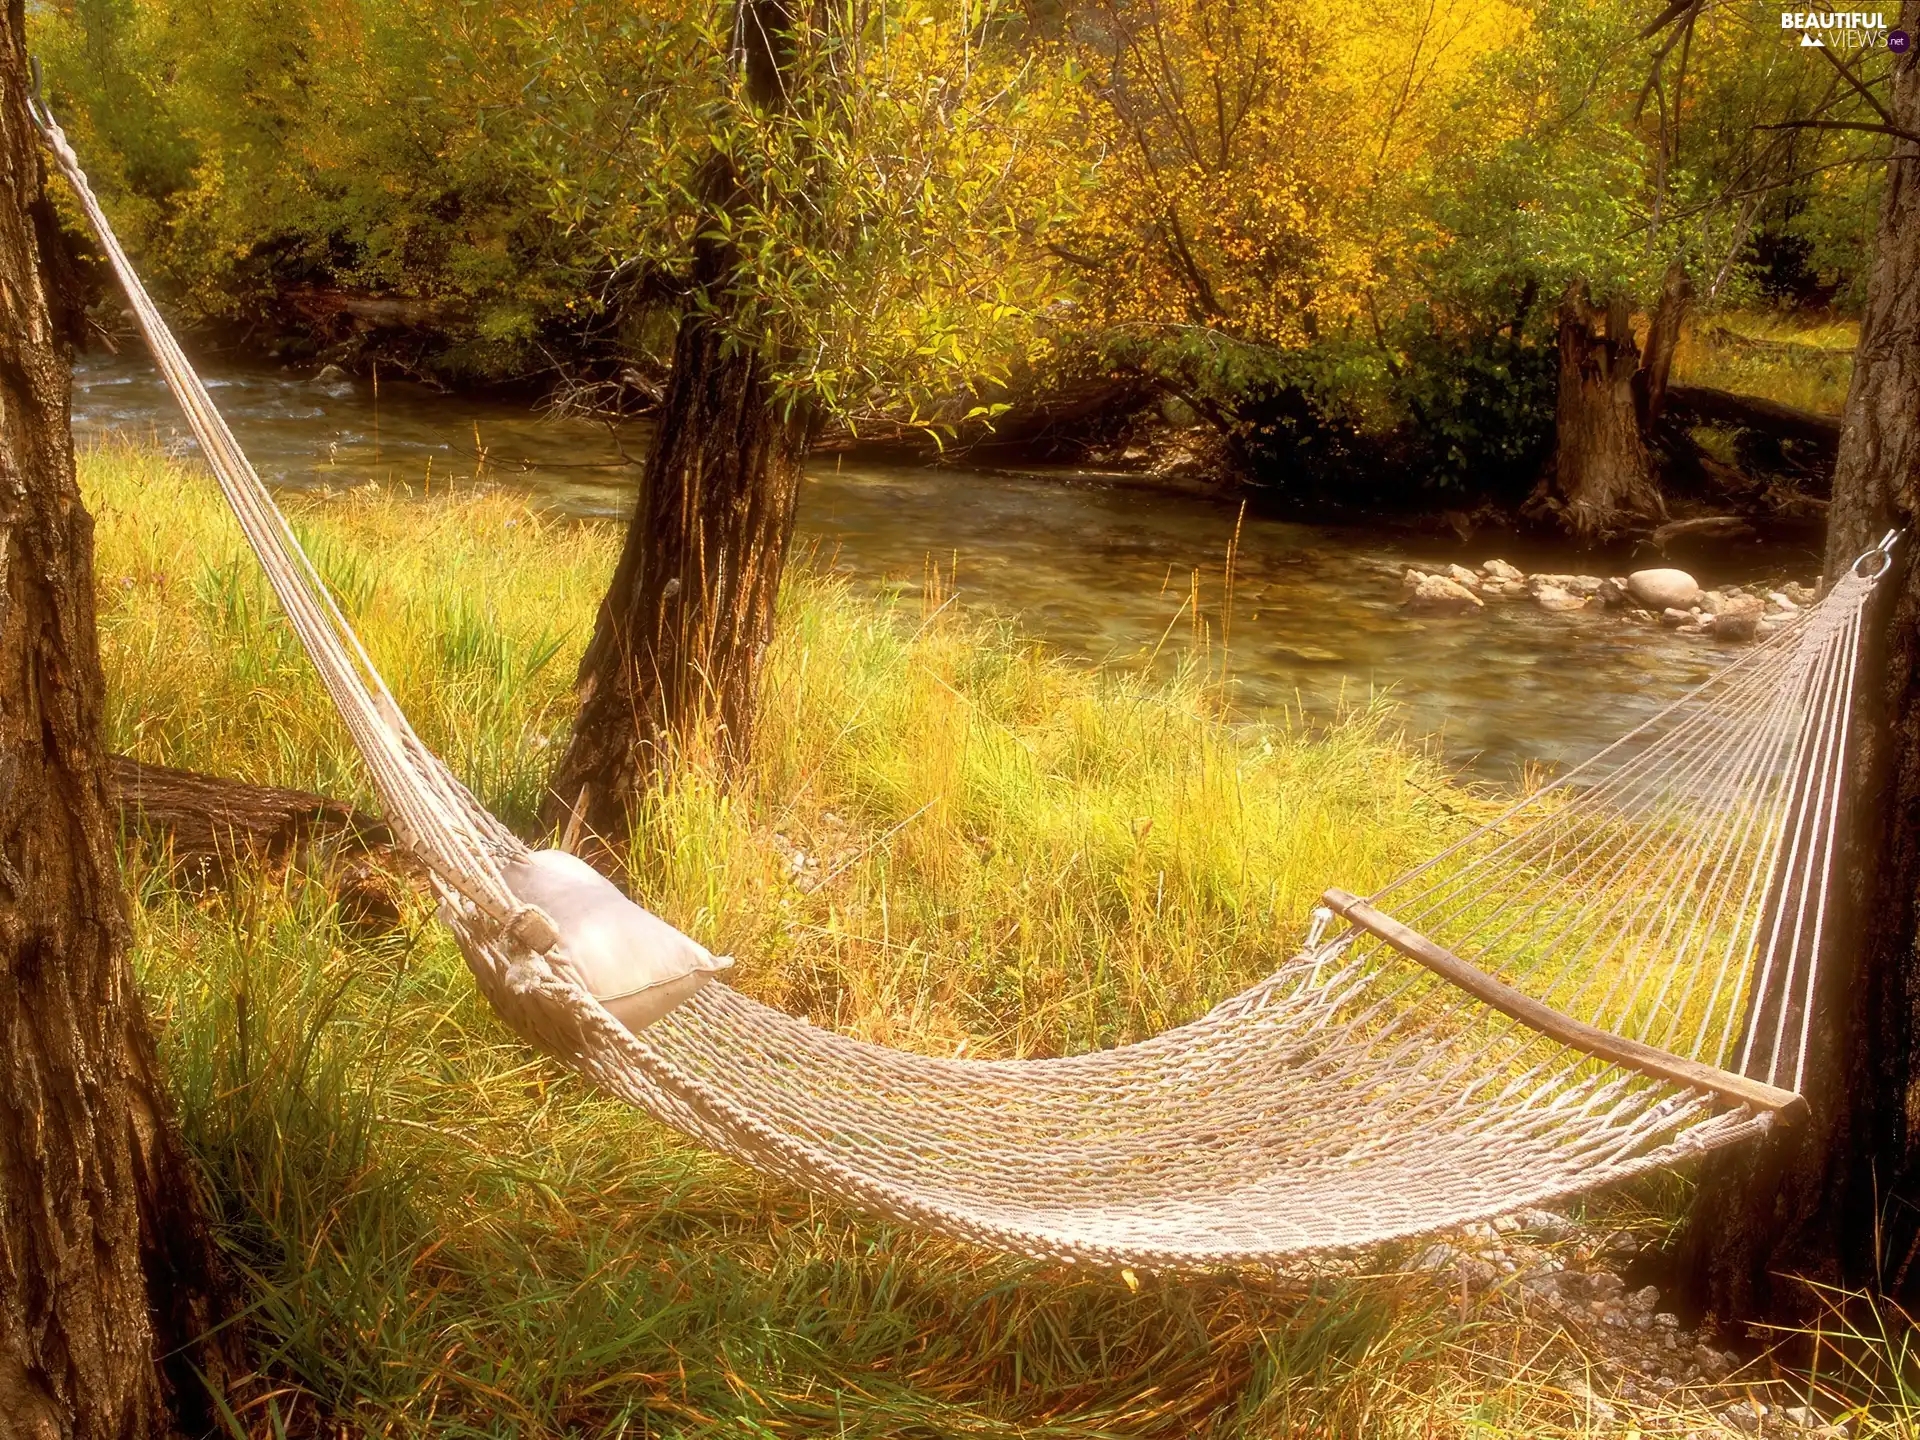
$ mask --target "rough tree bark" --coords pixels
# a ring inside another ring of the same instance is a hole
[[[1670,264],[1664,277],[1660,297],[1650,318],[1644,355],[1635,379],[1636,408],[1642,436],[1647,436],[1666,410],[1671,371],[1687,307],[1691,298],[1691,286],[1684,265],[1677,259]]]
[[[149,764],[118,755],[108,757],[108,789],[123,825],[169,845],[176,859],[225,871],[235,864],[273,865],[296,860],[304,853],[325,844],[350,855],[389,850],[395,841],[386,822],[331,797],[283,787],[258,785],[176,768]]]
[[[1838,926],[1823,960],[1807,1089],[1811,1120],[1747,1154],[1729,1154],[1708,1165],[1676,1258],[1703,1307],[1724,1318],[1804,1325],[1820,1301],[1799,1276],[1833,1286],[1880,1289],[1911,1306],[1920,1296],[1920,1134],[1916,1134],[1916,1048],[1920,1042],[1920,639],[1920,284],[1920,146],[1902,140],[1894,149],[1834,481],[1826,570],[1834,575],[1892,527],[1907,530],[1869,626],[1854,717],[1845,844],[1835,875]],[[1896,127],[1920,132],[1920,55],[1897,58],[1891,103]],[[1920,0],[1904,0],[1901,25],[1920,30]]]
[[[751,349],[728,345],[717,316],[742,258],[722,240],[706,239],[696,246],[692,279],[698,303],[689,303],[676,338],[671,374],[638,504],[577,679],[580,706],[571,739],[551,779],[542,821],[582,838],[587,854],[622,846],[635,805],[655,776],[686,753],[710,753],[728,770],[743,763],[750,747],[763,652],[772,634],[779,585],[793,529],[802,464],[812,432],[808,414],[779,412],[765,379],[765,357]],[[765,109],[789,103],[782,77],[796,21],[781,0],[741,0],[748,99]],[[737,184],[729,165],[718,155],[708,165],[703,188],[710,205],[735,205]]]
[[[1629,523],[1662,521],[1666,514],[1643,433],[1644,384],[1640,381],[1640,352],[1632,334],[1630,311],[1624,297],[1614,296],[1603,309],[1593,306],[1585,282],[1578,282],[1568,290],[1559,312],[1559,384],[1556,417],[1555,484],[1565,525],[1582,544],[1603,540]]]
[[[103,685],[95,634],[90,522],[77,492],[68,424],[69,366],[40,255],[53,233],[28,111],[22,0],[8,0],[0,43],[0,1433],[12,1440],[164,1436],[179,1426],[203,1434],[213,1420],[196,1366],[217,1386],[228,1373],[227,1340],[203,1341],[217,1317],[214,1254],[196,1210],[196,1184],[167,1115],[155,1054],[125,952],[129,926],[114,847],[102,745]]]

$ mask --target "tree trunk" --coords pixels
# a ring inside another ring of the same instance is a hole
[[[1835,575],[1891,527],[1906,529],[1868,628],[1853,722],[1845,838],[1829,912],[1837,921],[1822,963],[1807,1085],[1810,1120],[1747,1154],[1728,1154],[1707,1166],[1676,1257],[1700,1301],[1723,1318],[1802,1325],[1819,1308],[1819,1297],[1799,1276],[1831,1286],[1881,1289],[1910,1306],[1920,1299],[1920,1163],[1912,1114],[1920,1037],[1920,964],[1920,589],[1920,336],[1920,146],[1902,140],[1895,145],[1834,480],[1826,573]],[[1920,132],[1920,56],[1897,57],[1891,103],[1897,128]],[[1920,0],[1904,0],[1902,26],[1920,30]]]
[[[0,1434],[17,1438],[165,1436],[179,1424],[201,1434],[214,1419],[196,1366],[217,1386],[227,1377],[226,1341],[202,1342],[216,1317],[213,1250],[196,1211],[196,1183],[168,1117],[155,1055],[126,955],[128,925],[114,845],[102,746],[103,686],[95,632],[90,519],[79,501],[68,429],[69,371],[40,254],[54,234],[28,111],[22,0],[9,0],[0,46],[0,609]]]
[[[1646,348],[1635,382],[1638,419],[1643,440],[1651,434],[1653,426],[1665,412],[1672,365],[1691,292],[1690,283],[1684,266],[1677,258],[1669,267],[1664,278],[1660,297],[1650,318]]]
[[[1592,306],[1584,283],[1575,283],[1561,303],[1559,333],[1560,370],[1556,420],[1555,482],[1565,525],[1581,543],[1600,542],[1630,522],[1664,520],[1665,511],[1643,437],[1639,383],[1640,355],[1631,330],[1630,313],[1624,298],[1614,297],[1603,311]]]
[[[695,295],[680,323],[669,381],[638,506],[577,678],[580,705],[572,737],[551,781],[541,818],[591,855],[623,848],[635,806],[654,777],[682,759],[710,755],[726,773],[742,765],[750,749],[762,657],[769,642],[812,424],[806,410],[778,411],[765,378],[766,356],[728,340],[720,320],[741,267],[753,263],[722,240],[697,242],[691,270]],[[798,22],[781,0],[738,0],[746,99],[765,111],[793,104],[784,79]],[[724,154],[715,154],[706,165],[701,187],[708,204],[722,211],[743,203],[737,180]]]
[[[773,411],[754,356],[728,352],[704,315],[683,320],[641,499],[579,673],[581,704],[570,742],[550,785],[545,820],[586,835],[592,848],[624,844],[633,806],[654,775],[691,751],[712,754],[727,768],[742,764],[749,751],[762,655],[771,637],[782,570],[792,533],[807,433]]]

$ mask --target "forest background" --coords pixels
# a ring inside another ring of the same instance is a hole
[[[723,103],[737,79],[722,9],[694,3],[257,0],[215,8],[168,0],[75,0],[35,8],[32,22],[53,93],[124,237],[172,307],[208,335],[292,362],[329,361],[460,386],[519,386],[571,406],[632,413],[657,400],[689,287],[676,265],[717,212],[701,201],[699,164],[717,150],[759,179],[758,204],[725,212],[745,265],[726,320],[751,345],[780,334],[776,387],[824,413],[829,440],[925,438],[933,449],[1048,406],[1124,430],[1144,411],[1209,438],[1206,461],[1280,507],[1522,507],[1552,469],[1568,293],[1649,315],[1669,274],[1685,278],[1691,329],[1736,370],[1762,363],[1773,397],[1837,410],[1890,136],[1873,89],[1886,31],[1850,31],[1861,47],[1805,47],[1772,7],[1709,4],[1664,29],[1634,0],[1388,0],[1343,7],[1284,0],[842,0],[802,76],[814,99],[782,125]],[[1692,455],[1665,470],[1669,487],[1714,479]],[[1714,316],[1769,317],[1729,329]]]

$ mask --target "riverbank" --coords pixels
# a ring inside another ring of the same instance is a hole
[[[794,548],[868,598],[917,597],[933,564],[968,611],[1018,624],[1024,634],[1086,664],[1140,666],[1171,679],[1182,656],[1203,655],[1239,720],[1308,717],[1319,724],[1387,695],[1410,733],[1433,737],[1448,765],[1492,784],[1511,785],[1532,765],[1565,766],[1587,757],[1702,678],[1712,650],[1657,629],[1646,633],[1598,612],[1558,616],[1529,605],[1505,605],[1477,618],[1423,615],[1401,606],[1405,569],[1480,564],[1496,554],[1535,574],[1585,570],[1591,558],[1537,539],[1464,544],[1365,527],[1311,526],[1269,518],[1236,503],[1133,486],[1064,466],[1037,473],[875,465],[822,456],[806,469]],[[648,436],[392,385],[342,379],[320,383],[268,370],[205,367],[223,410],[260,471],[282,494],[410,496],[414,501],[498,489],[555,521],[621,521],[631,505]],[[129,435],[184,448],[177,408],[142,357],[89,357],[77,373],[75,433],[112,444]],[[1722,568],[1694,568],[1708,585],[1815,575],[1818,552],[1747,545]],[[1620,572],[1662,562],[1653,555],[1621,558]]]
[[[1160,380],[1087,362],[1060,372],[1024,372],[1003,389],[952,394],[917,424],[885,413],[829,424],[816,440],[815,464],[932,468],[966,473],[1044,475],[1247,506],[1256,513],[1307,523],[1364,526],[1414,542],[1434,538],[1491,543],[1512,536],[1550,545],[1563,538],[1560,522],[1537,511],[1533,488],[1552,460],[1551,394],[1527,448],[1537,463],[1499,479],[1477,472],[1423,477],[1406,471],[1405,444],[1373,429],[1361,406],[1337,405],[1326,416],[1313,409],[1330,397],[1296,396],[1312,415],[1241,422],[1261,433],[1236,443]],[[1753,309],[1689,316],[1682,326],[1671,377],[1679,401],[1664,437],[1684,450],[1664,475],[1673,526],[1648,526],[1606,552],[1615,561],[1650,548],[1709,568],[1738,564],[1753,541],[1776,546],[1818,545],[1833,437],[1820,446],[1743,426],[1744,410],[1832,427],[1844,403],[1859,323],[1825,311]],[[666,376],[656,368],[627,366],[618,381],[593,386],[553,379],[450,384],[369,350],[292,358],[245,332],[201,327],[195,353],[217,371],[277,373],[288,386],[340,398],[385,384],[404,410],[409,389],[434,394],[449,408],[494,415],[554,415],[602,429],[606,459],[566,463],[577,468],[637,470]],[[512,469],[538,461],[511,446],[499,452],[477,437],[461,459]],[[1344,455],[1339,484],[1324,474],[1332,451]],[[140,341],[130,332],[121,338],[137,354]],[[1720,529],[1688,530],[1717,517]]]
[[[1469,1437],[1724,1433],[1738,1404],[1778,1411],[1806,1400],[1708,1335],[1686,1335],[1618,1276],[1685,1201],[1679,1180],[1593,1200],[1574,1227],[1548,1215],[1294,1272],[1188,1281],[1020,1263],[878,1223],[748,1174],[603,1098],[513,1041],[479,1002],[425,898],[402,884],[399,923],[372,925],[334,905],[323,858],[207,891],[140,849],[130,854],[138,969],[267,1372],[234,1432],[413,1436],[659,1433]],[[1177,1025],[1260,976],[1299,939],[1315,895],[1332,878],[1366,890],[1492,811],[1374,707],[1320,728],[1223,724],[1218,680],[1195,658],[1168,677],[1073,663],[954,603],[939,581],[887,601],[805,568],[788,585],[752,773],[724,796],[696,767],[654,807],[630,863],[647,903],[741,963],[731,977],[760,998],[879,1042],[935,1054],[1047,1055],[1117,1043]],[[559,519],[498,491],[410,501],[364,491],[293,504],[294,522],[425,737],[507,819],[529,824],[546,755],[568,721],[567,680],[618,543],[616,526]],[[203,474],[123,445],[84,456],[82,485],[99,522],[97,571],[112,745],[145,759],[367,799],[348,745]]]

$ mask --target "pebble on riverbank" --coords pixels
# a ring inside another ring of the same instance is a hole
[[[1814,587],[1788,582],[1775,586],[1765,583],[1704,589],[1690,573],[1672,568],[1653,568],[1613,577],[1558,574],[1529,574],[1497,557],[1474,569],[1455,563],[1429,570],[1409,566],[1403,574],[1404,607],[1414,610],[1460,614],[1485,610],[1488,600],[1529,600],[1551,614],[1600,608],[1640,624],[1664,626],[1680,634],[1700,635],[1725,643],[1749,643],[1778,629],[1818,597]]]
[[[1558,1381],[1609,1434],[1727,1439],[1750,1434],[1780,1440],[1846,1440],[1854,1427],[1847,1418],[1830,1419],[1808,1403],[1803,1382],[1767,1357],[1743,1354],[1710,1328],[1689,1329],[1655,1286],[1630,1287],[1625,1275],[1659,1254],[1657,1242],[1627,1231],[1590,1230],[1555,1212],[1530,1208],[1486,1222],[1470,1224],[1420,1250],[1410,1268],[1434,1275],[1479,1304],[1509,1306],[1557,1326],[1579,1345],[1579,1362],[1563,1369]]]

